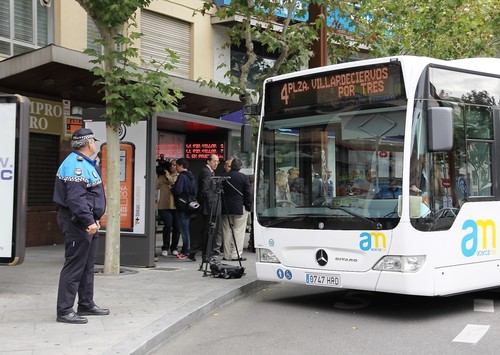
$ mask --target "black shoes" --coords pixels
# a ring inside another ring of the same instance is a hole
[[[193,260],[191,261],[196,261],[195,254],[191,253],[188,254],[188,259]]]
[[[73,324],[85,324],[88,322],[87,318],[81,316],[73,312],[70,313],[66,315],[57,316],[56,320],[57,322]]]
[[[89,309],[79,308],[78,309],[78,315],[82,316],[83,315],[89,316],[92,315],[101,316],[105,315],[109,315],[110,313],[109,309],[104,309],[97,306],[95,306]]]
[[[73,312],[66,315],[58,315],[56,319],[57,322],[73,324],[86,324],[88,321],[86,317],[82,317],[85,315],[87,316],[92,315],[109,315],[110,313],[109,309],[105,309],[95,306],[89,309],[79,308],[77,313]]]

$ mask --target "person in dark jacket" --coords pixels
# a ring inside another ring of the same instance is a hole
[[[71,147],[75,150],[67,156],[60,166],[56,175],[53,200],[58,206],[57,222],[64,236],[65,252],[65,262],[60,274],[57,301],[57,321],[74,324],[84,324],[88,322],[84,315],[109,315],[109,310],[98,307],[93,301],[94,285],[94,265],[97,253],[98,242],[97,233],[100,228],[100,219],[105,211],[105,193],[99,170],[95,160],[90,158],[97,152],[93,131],[86,128],[80,128],[72,134]],[[78,303],[77,314],[73,309],[75,298],[78,293]]]
[[[244,240],[248,217],[251,210],[252,204],[250,185],[250,181],[248,176],[240,172],[242,165],[242,161],[237,158],[232,160],[230,172],[226,175],[231,178],[223,182],[223,190],[222,217],[222,221],[224,260],[238,261],[238,255],[241,261],[247,260],[242,256]],[[236,244],[236,246],[233,240],[233,233]]]
[[[208,236],[210,225],[210,216],[214,217],[220,214],[220,211],[212,211],[213,207],[217,205],[215,200],[219,197],[215,193],[213,177],[215,176],[215,171],[219,163],[219,157],[215,154],[211,154],[208,158],[205,165],[201,170],[198,177],[198,190],[197,199],[201,206],[199,215],[196,219],[196,224],[200,226],[193,234],[192,246],[189,256],[188,256],[190,260],[196,261],[196,253],[201,250],[203,261],[207,261],[207,250]]]
[[[212,244],[212,255],[214,256],[220,256],[223,250],[223,245],[222,228],[220,228],[221,224],[221,219],[222,215],[219,214],[217,218],[217,224],[216,228],[217,232],[215,234]],[[230,172],[232,159],[227,159],[224,163],[222,175],[225,175]]]
[[[187,200],[189,196],[196,196],[196,185],[194,175],[188,170],[189,164],[185,158],[181,158],[177,160],[177,171],[179,174],[172,191],[176,200],[180,197]],[[182,248],[180,253],[175,257],[181,259],[185,259],[188,257],[190,250],[190,228],[189,228],[191,217],[191,213],[178,207],[176,211],[182,235]]]

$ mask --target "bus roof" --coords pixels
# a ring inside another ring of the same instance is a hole
[[[403,63],[409,61],[422,65],[433,64],[437,64],[445,66],[451,66],[463,69],[494,74],[500,74],[500,58],[471,58],[451,60],[445,60],[428,57],[418,56],[392,56],[390,57],[386,57],[367,59],[345,63],[335,64],[288,73],[266,79],[266,81],[271,81],[287,79],[287,78],[311,74],[332,70],[338,70],[374,64],[386,63],[392,61],[400,61]]]
[[[481,57],[483,58],[469,58],[453,60],[447,62],[454,65],[454,66],[466,69],[495,74],[500,74],[500,58],[487,58]]]

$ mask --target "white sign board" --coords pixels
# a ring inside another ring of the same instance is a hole
[[[0,206],[0,226],[2,226],[0,234],[0,257],[8,258],[12,257],[13,245],[12,243],[13,239],[14,212],[15,178],[14,173],[15,169],[16,127],[16,102],[12,103],[0,103],[0,116],[1,120],[0,139],[0,195],[2,199]]]

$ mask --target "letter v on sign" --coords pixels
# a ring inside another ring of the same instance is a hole
[[[9,158],[8,157],[4,158],[0,157],[0,167],[5,168],[7,167],[9,162]]]

